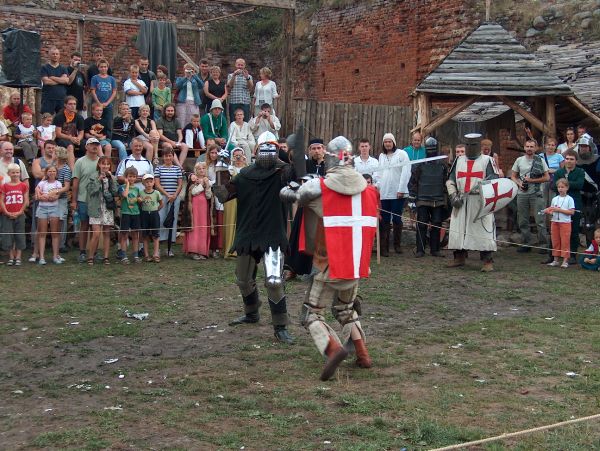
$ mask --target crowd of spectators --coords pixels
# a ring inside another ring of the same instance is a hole
[[[275,113],[278,93],[270,68],[261,68],[256,82],[243,59],[236,59],[234,71],[223,78],[221,68],[201,59],[196,73],[195,64],[184,64],[182,75],[170,80],[166,66],[158,65],[156,73],[150,71],[147,57],[130,66],[120,87],[101,48],[94,49],[94,63],[83,65],[80,53],[73,52],[68,66],[62,66],[60,51],[54,46],[48,51],[49,61],[41,67],[42,93],[38,124],[30,106],[22,105],[19,93],[13,93],[0,121],[0,201],[2,249],[9,254],[0,259],[15,267],[22,264],[22,251],[31,246],[30,262],[45,266],[47,237],[51,244],[52,262],[61,265],[70,246],[79,250],[78,262],[110,264],[114,239],[119,262],[160,262],[163,255],[174,256],[173,243],[183,234],[183,252],[196,260],[230,255],[228,251],[235,229],[235,203],[220,204],[212,195],[211,186],[216,183],[219,154],[225,148],[231,157],[228,170],[233,177],[253,160],[257,137],[267,130],[277,136],[282,125]],[[568,262],[572,265],[579,246],[579,224],[585,198],[596,199],[594,223],[598,216],[597,189],[600,182],[600,165],[595,144],[583,126],[565,130],[565,142],[559,146],[554,138],[546,138],[542,153],[534,138],[524,143],[525,155],[516,160],[509,174],[519,187],[515,208],[523,244],[531,244],[531,225],[534,221],[539,245],[545,252],[560,235],[548,233],[545,212],[552,216],[553,201],[563,193],[556,187],[558,179],[574,201]],[[422,135],[415,131],[406,147],[398,146],[395,135],[385,133],[377,160],[368,140],[360,139],[353,166],[379,189],[381,203],[383,256],[388,255],[388,240],[392,238],[394,251],[402,252],[403,215],[409,195],[411,168],[401,163],[426,157]],[[325,147],[322,139],[313,139],[307,150],[307,172],[325,175]],[[499,161],[488,139],[481,141],[482,152]],[[280,140],[282,160],[288,159],[285,139]],[[464,153],[464,145],[458,145],[451,159]],[[518,252],[530,252],[532,247],[522,246]],[[593,251],[593,228],[588,241]],[[556,255],[550,255],[548,263],[554,263]]]

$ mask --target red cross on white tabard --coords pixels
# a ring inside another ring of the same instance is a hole
[[[470,192],[471,186],[471,178],[478,178],[483,179],[484,175],[483,171],[479,171],[473,172],[473,167],[475,163],[475,160],[467,160],[467,172],[457,171],[457,178],[466,178],[465,189],[466,193]]]
[[[490,205],[488,204],[493,203],[492,207],[490,211],[490,212],[494,212],[496,207],[497,201],[503,198],[512,198],[513,190],[512,188],[507,192],[503,194],[498,195],[499,184],[497,183],[493,183],[494,197],[485,199],[485,206]]]

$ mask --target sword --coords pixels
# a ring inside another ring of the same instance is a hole
[[[388,166],[383,166],[379,165],[374,171],[384,170],[394,168],[408,166],[416,164],[430,161],[434,161],[448,158],[448,155],[438,155],[440,156],[429,157],[410,161],[406,161],[401,163]]]

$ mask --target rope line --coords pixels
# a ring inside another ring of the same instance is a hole
[[[431,451],[446,451],[464,448],[471,446],[478,445],[520,436],[537,432],[545,431],[551,429],[564,426],[597,419],[600,419],[600,414],[595,414],[593,415],[579,418],[543,426],[528,429],[509,433],[505,433],[500,435],[474,441],[437,448],[430,450]]]

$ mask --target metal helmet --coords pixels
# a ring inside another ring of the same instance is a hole
[[[474,159],[478,158],[481,154],[481,148],[480,144],[482,135],[478,133],[470,133],[465,135],[466,145],[466,150],[465,154],[468,159]]]
[[[258,148],[255,162],[258,166],[270,169],[274,167],[277,160],[279,147],[277,141],[277,137],[272,133],[267,131],[262,133],[258,138]]]
[[[352,154],[353,148],[352,144],[345,136],[337,136],[329,142],[326,149],[327,151],[325,156],[326,166],[326,171],[332,167],[340,165],[348,164],[353,162]]]
[[[433,137],[428,137],[425,141],[425,150],[428,157],[438,155],[439,148],[438,147],[438,141]]]

